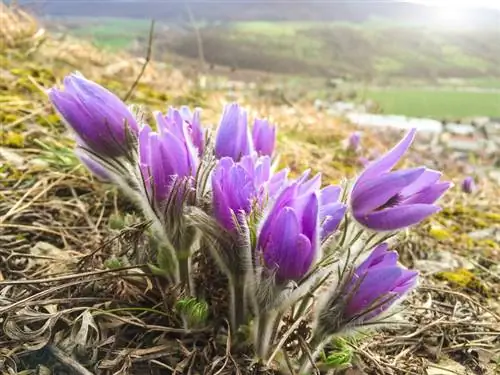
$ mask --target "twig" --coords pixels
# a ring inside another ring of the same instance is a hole
[[[73,374],[78,375],[91,375],[93,374],[89,371],[79,363],[65,353],[54,345],[49,345],[48,348],[54,357],[60,362],[71,369]]]
[[[133,93],[144,73],[146,68],[149,63],[151,59],[154,34],[154,29],[155,21],[153,20],[152,19],[149,33],[147,53],[146,56],[145,61],[136,79],[131,87],[125,96],[124,95],[123,101],[127,101]]]
[[[186,2],[185,6],[189,17],[189,21],[195,33],[197,44],[198,51],[199,65],[200,65],[199,69],[202,73],[204,71],[205,63],[204,50],[203,46],[203,42],[199,28],[196,24],[196,21],[194,17],[188,4]]]

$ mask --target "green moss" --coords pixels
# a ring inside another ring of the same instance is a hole
[[[472,272],[463,268],[452,271],[445,271],[437,273],[436,276],[438,279],[447,281],[453,286],[470,290],[474,291],[485,297],[490,297],[490,292],[487,286],[481,282],[481,280],[475,276]]]
[[[449,240],[452,236],[452,234],[447,230],[443,227],[439,226],[432,225],[429,230],[429,234],[434,238],[440,241]]]
[[[23,148],[25,143],[25,138],[23,134],[21,133],[10,131],[6,132],[0,131],[0,144],[4,146],[15,148]]]

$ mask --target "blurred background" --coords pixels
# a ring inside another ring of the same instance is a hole
[[[406,120],[401,117],[379,118],[361,115],[367,113],[431,118],[443,123],[476,123],[498,121],[500,117],[500,0],[427,1],[363,0],[348,1],[248,0],[186,0],[182,1],[120,0],[41,0],[35,1],[24,0],[16,2],[35,13],[49,31],[88,39],[98,46],[114,51],[124,50],[145,57],[151,20],[156,19],[153,58],[187,72],[203,73],[211,78],[202,77],[202,85],[284,91],[290,101],[306,99],[313,101],[318,108],[346,115],[354,122],[394,122],[395,126]],[[439,124],[427,122],[421,126],[439,128]]]

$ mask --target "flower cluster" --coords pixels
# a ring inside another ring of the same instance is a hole
[[[276,337],[285,315],[296,324],[306,320],[314,330],[309,342],[319,348],[331,337],[382,322],[393,308],[417,285],[418,274],[399,265],[397,252],[389,250],[389,239],[402,229],[419,223],[440,209],[436,202],[450,186],[450,182],[440,182],[441,173],[424,167],[395,169],[415,137],[416,130],[412,130],[389,152],[368,164],[358,178],[341,186],[323,185],[320,173],[314,176],[308,171],[295,178],[289,177],[289,169],[275,170],[276,127],[266,120],[257,118],[250,124],[247,112],[236,103],[226,105],[214,137],[209,137],[209,129],[202,126],[200,108],[192,111],[187,107],[169,108],[165,114],[154,113],[155,125],[146,124],[118,98],[104,88],[75,73],[64,80],[64,90],[53,88],[48,93],[51,102],[74,133],[77,144],[75,152],[82,162],[99,179],[116,184],[134,199],[154,225],[155,234],[165,245],[165,251],[157,254],[153,260],[171,282],[180,284],[191,297],[196,298],[192,280],[191,259],[196,252],[207,251],[228,277],[228,293],[231,297],[229,316],[233,331],[251,323],[256,353],[268,363],[276,358],[283,341]],[[308,373],[311,353],[301,353],[295,364],[301,373]],[[349,148],[355,152],[359,147],[360,136],[356,132],[349,140]]]

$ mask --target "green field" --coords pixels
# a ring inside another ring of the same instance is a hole
[[[384,113],[391,114],[400,114],[410,116],[420,117],[425,116],[437,118],[456,118],[474,116],[500,116],[500,92],[478,92],[435,90],[429,90],[418,88],[395,88],[393,89],[368,89],[360,94],[366,98],[374,100],[380,105]]]
[[[79,18],[73,19],[70,29],[71,34],[83,38],[92,40],[97,46],[112,50],[121,50],[129,48],[137,38],[147,38],[150,27],[150,20],[119,18],[102,18],[97,21],[94,19]]]

